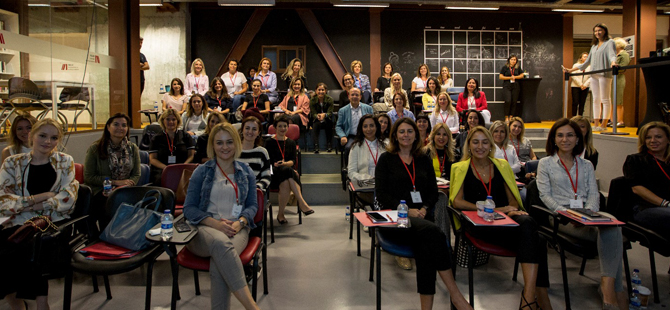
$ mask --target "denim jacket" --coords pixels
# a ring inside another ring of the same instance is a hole
[[[198,166],[194,171],[191,177],[184,205],[184,215],[192,224],[199,224],[203,219],[213,216],[207,210],[217,167],[216,163],[216,159],[212,159]],[[245,163],[235,161],[235,178],[238,188],[240,200],[243,205],[243,209],[239,217],[244,217],[249,221],[248,225],[251,229],[255,228],[254,218],[258,210],[255,175],[249,166]]]

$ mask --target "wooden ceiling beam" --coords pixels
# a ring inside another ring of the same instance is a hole
[[[248,20],[243,30],[242,30],[233,46],[221,65],[216,76],[220,76],[229,70],[226,66],[230,59],[236,59],[240,61],[248,49],[251,43],[262,26],[265,20],[272,10],[272,9],[263,8],[261,9],[255,9],[253,14]]]

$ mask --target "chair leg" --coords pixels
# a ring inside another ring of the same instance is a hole
[[[92,278],[93,292],[95,293],[99,292],[99,288],[98,283],[97,276],[93,275],[91,276]]]
[[[298,205],[297,210],[297,212],[299,216],[299,223],[301,226],[302,222],[302,212],[299,207]]]
[[[274,228],[274,218],[273,213],[272,206],[269,202],[269,198],[268,200],[269,210],[269,215],[270,219],[269,219],[271,235],[271,243],[274,243],[275,241]]]
[[[195,293],[197,296],[201,295],[199,281],[198,271],[197,270],[193,270],[194,275],[194,279]]]
[[[254,301],[257,301],[257,291],[258,279],[257,274],[259,265],[258,262],[258,255],[256,255],[253,260],[252,273],[252,287],[251,291],[252,297]]]
[[[582,260],[579,274],[580,276],[584,276],[584,272],[587,259],[586,258],[585,256],[583,259],[582,257]]]
[[[475,260],[474,251],[471,245],[468,244],[468,269],[469,291],[469,298],[470,304],[474,309],[474,293],[473,278],[474,258]]]
[[[655,262],[654,251],[650,248],[649,250],[650,264],[652,276],[653,293],[654,297],[654,303],[660,303],[659,294],[658,284],[657,279]]]
[[[626,279],[626,283],[631,283],[630,268],[626,249],[624,246],[623,254],[623,258],[624,268]],[[632,285],[627,285],[628,296],[632,295]]]
[[[353,223],[354,215],[353,217],[355,202],[354,193],[350,191],[349,190],[350,209],[349,211],[350,215],[349,221],[350,223],[350,230],[349,239],[353,239]]]
[[[371,236],[371,243],[370,260],[369,281],[371,282],[373,281],[374,271],[375,250],[375,239],[374,228],[369,228],[369,232]]]
[[[558,245],[559,247],[559,254],[561,261],[561,267],[563,282],[566,310],[567,310],[571,309],[570,302],[569,286],[568,281],[566,264],[565,259],[565,254],[563,248]]]
[[[519,263],[518,257],[516,257],[515,260],[515,264],[513,273],[513,277],[512,280],[515,282],[517,282],[517,278]]]
[[[262,260],[263,268],[262,272],[263,274],[263,278],[264,294],[267,295],[268,293],[268,286],[267,267],[267,246],[263,244],[262,255]]]
[[[69,270],[66,274],[65,278],[64,291],[63,310],[70,310],[71,306],[72,285],[73,279],[73,274],[72,270]]]
[[[147,272],[146,288],[145,305],[145,310],[150,310],[151,300],[152,280],[153,266],[154,262],[153,260],[149,262]]]
[[[377,310],[381,310],[381,247],[378,243],[376,246],[376,288]]]
[[[111,288],[110,289],[109,279],[107,275],[105,275],[103,276],[103,280],[105,287],[106,291],[107,299],[110,300],[112,299]]]

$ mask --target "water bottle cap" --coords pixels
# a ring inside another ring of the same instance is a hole
[[[105,177],[105,181],[110,180],[110,178],[109,177]]]
[[[491,199],[492,201],[492,196],[487,196],[487,199]]]
[[[634,269],[633,271],[639,273],[639,270],[638,269]]]
[[[635,289],[632,291],[636,294],[639,294],[639,291],[636,289]]]
[[[404,200],[400,200],[401,205],[402,204],[405,204],[407,202]]]
[[[164,209],[164,214],[172,213],[171,212],[171,210],[167,209],[165,211]]]

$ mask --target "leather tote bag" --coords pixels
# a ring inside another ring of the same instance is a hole
[[[146,232],[160,222],[161,214],[157,211],[162,199],[160,192],[156,190],[151,190],[146,193],[142,200],[133,205],[125,202],[119,206],[110,223],[104,230],[100,236],[100,240],[135,251],[143,250],[151,244],[145,237]],[[153,204],[153,209],[148,208]]]

